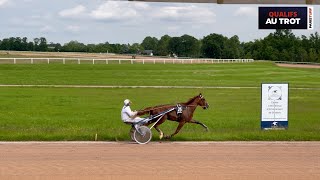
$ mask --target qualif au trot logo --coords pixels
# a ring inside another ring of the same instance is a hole
[[[276,6],[278,7],[259,7],[259,29],[305,29],[312,30],[313,28],[313,7],[280,7]]]

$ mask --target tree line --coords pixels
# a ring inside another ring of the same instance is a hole
[[[152,50],[154,55],[161,56],[174,56],[190,58],[249,58],[260,60],[287,61],[310,62],[320,62],[320,37],[318,33],[311,34],[309,37],[303,35],[299,37],[293,34],[291,30],[277,30],[263,38],[247,42],[240,42],[238,36],[236,35],[229,38],[220,34],[213,33],[206,36],[201,39],[197,39],[194,37],[189,35],[185,35],[178,37],[170,37],[169,35],[165,35],[158,39],[154,37],[147,36],[141,43],[125,44],[113,44],[106,42],[107,43],[91,44],[86,44],[76,41],[71,41],[62,45],[59,43],[47,42],[46,38],[42,37],[33,39],[31,42],[25,37],[11,37],[0,40],[0,50],[33,51],[73,52],[102,53],[131,54],[143,54],[145,50]]]

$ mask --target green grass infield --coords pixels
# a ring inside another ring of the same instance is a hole
[[[193,117],[210,127],[207,133],[201,126],[193,124],[186,124],[179,133],[171,140],[221,141],[232,140],[284,141],[299,140],[320,140],[320,69],[303,69],[278,67],[270,63],[247,63],[249,64],[177,65],[142,64],[126,65],[72,65],[51,64],[33,65],[0,65],[0,84],[67,85],[105,85],[182,86],[195,86],[256,87],[258,88],[220,89],[192,89],[130,88],[52,88],[20,87],[0,87],[0,141],[49,140],[77,140],[94,141],[96,133],[99,141],[112,140],[129,140],[129,132],[130,126],[123,123],[120,119],[120,112],[125,98],[133,100],[132,109],[139,109],[154,105],[183,102],[202,92],[210,105],[208,111],[198,108]],[[260,129],[260,112],[261,104],[260,86],[262,82],[286,82],[290,84],[289,109],[289,130],[277,131],[264,131]],[[166,135],[173,133],[178,125],[176,122],[166,121],[160,127]],[[153,130],[153,140],[159,140],[157,131]],[[295,89],[304,87],[309,89]]]

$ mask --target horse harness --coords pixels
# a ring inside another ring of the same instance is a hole
[[[176,109],[178,120],[180,120],[181,119],[182,111],[188,107],[184,107],[180,104],[178,104],[176,105]]]

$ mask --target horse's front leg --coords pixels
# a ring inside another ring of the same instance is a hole
[[[208,127],[204,124],[199,121],[198,121],[194,119],[190,119],[192,120],[188,122],[191,123],[199,124],[207,130],[205,131],[208,131]]]
[[[170,139],[172,137],[177,134],[184,125],[186,122],[184,121],[180,121],[178,126],[175,132],[174,133],[170,135],[165,137],[166,139]]]

